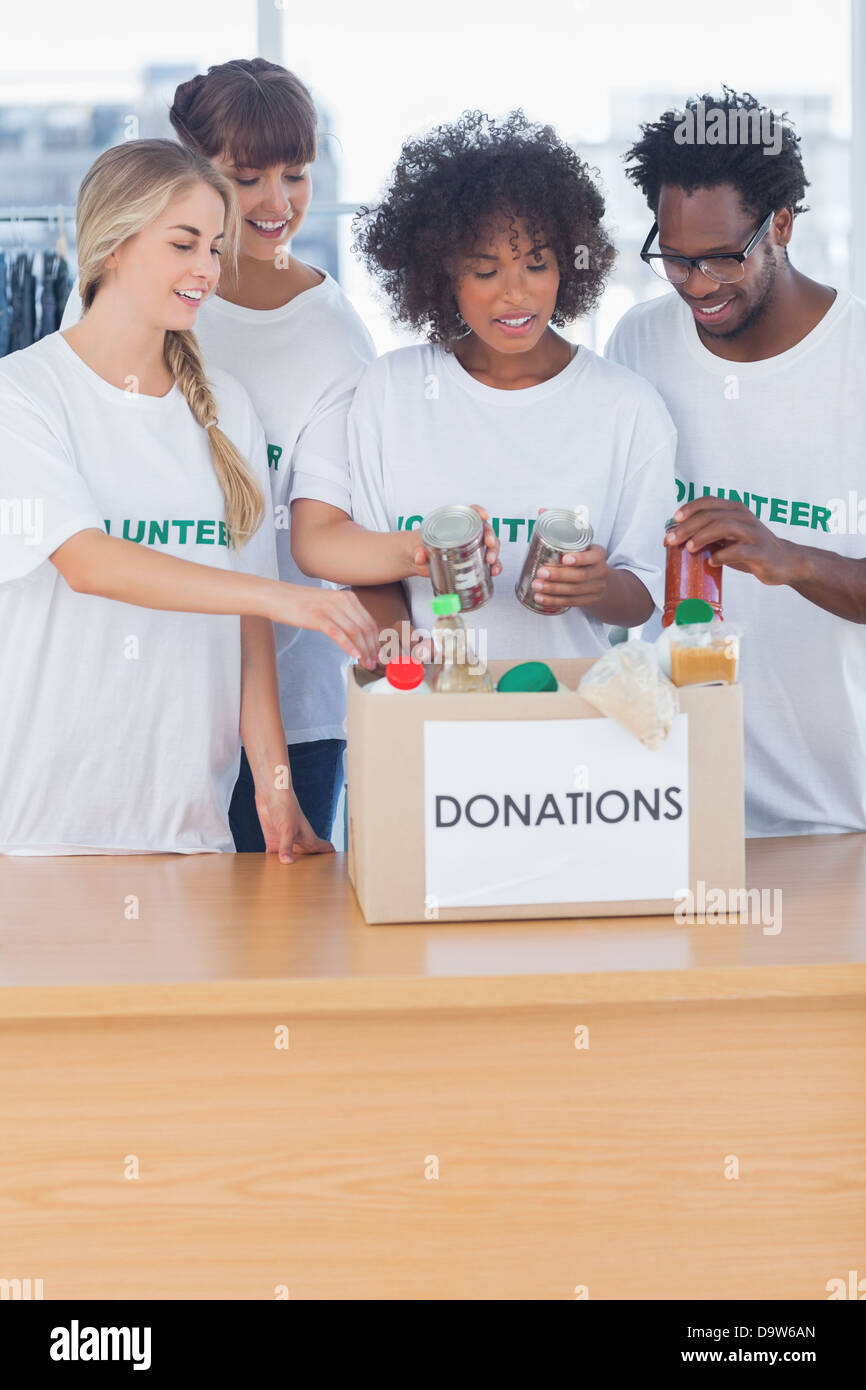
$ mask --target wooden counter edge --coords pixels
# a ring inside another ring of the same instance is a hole
[[[603,972],[585,974],[464,976],[416,978],[397,975],[365,978],[262,979],[0,987],[0,1021],[21,1019],[267,1015],[278,1018],[308,1014],[403,1012],[409,1009],[471,1008],[477,1010],[569,1004],[573,1005],[818,997],[866,995],[866,962],[765,967],[714,967],[659,971]]]

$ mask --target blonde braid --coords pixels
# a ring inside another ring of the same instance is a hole
[[[198,344],[192,331],[167,330],[165,336],[165,360],[197,422],[206,429],[216,474],[225,499],[226,523],[235,548],[241,548],[258,528],[266,514],[262,492],[242,455],[218,424],[218,409],[207,380]]]

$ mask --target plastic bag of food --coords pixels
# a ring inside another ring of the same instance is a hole
[[[667,737],[679,708],[677,691],[661,670],[653,644],[638,640],[631,640],[613,647],[596,661],[585,674],[577,687],[578,693],[603,714],[615,720],[630,731],[649,749],[658,749]]]

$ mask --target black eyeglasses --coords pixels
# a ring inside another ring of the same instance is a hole
[[[639,256],[661,278],[675,284],[685,283],[694,267],[704,275],[721,283],[729,283],[743,278],[745,261],[769,230],[776,213],[770,212],[742,252],[734,253],[715,253],[693,258],[680,255],[654,253],[647,250],[658,232],[658,222],[654,223]]]

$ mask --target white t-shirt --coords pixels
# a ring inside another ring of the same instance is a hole
[[[503,390],[478,382],[441,346],[417,345],[391,351],[369,366],[361,379],[348,418],[353,517],[360,525],[380,531],[413,529],[433,508],[452,503],[483,505],[499,535],[502,573],[494,579],[494,596],[482,608],[463,616],[480,654],[481,629],[486,631],[487,657],[524,659],[591,656],[609,649],[605,624],[574,607],[559,615],[534,614],[514,594],[539,508],[586,506],[596,542],[607,550],[610,565],[635,573],[657,603],[662,601],[663,528],[672,506],[675,429],[658,395],[636,376],[581,348],[563,370],[547,381],[525,389]],[[429,630],[433,624],[431,580],[414,576],[407,580],[413,625]]]
[[[244,385],[266,430],[280,579],[294,584],[340,588],[303,574],[292,559],[289,527],[291,499],[305,497],[350,510],[345,420],[355,386],[365,365],[375,358],[375,349],[367,329],[338,283],[323,270],[324,280],[278,309],[258,310],[244,308],[211,294],[201,305],[194,328],[207,370],[215,366],[229,372]],[[322,633],[278,624],[275,629],[282,716],[288,744],[345,737],[345,670],[350,660],[336,643]],[[78,321],[81,309],[76,285],[63,317],[63,329]]]
[[[82,529],[95,528],[199,564],[277,578],[274,536],[269,515],[241,551],[228,548],[223,496],[214,470],[207,433],[197,424],[177,384],[163,397],[132,395],[104,381],[57,332],[0,360],[0,537],[0,853],[41,854],[234,851],[227,812],[240,761],[240,617],[153,610],[72,590],[48,556]],[[245,390],[225,372],[210,371],[222,429],[247,459],[267,499],[268,476],[266,439]]]
[[[759,362],[730,362],[711,353],[701,342],[690,310],[674,291],[629,310],[606,346],[609,357],[643,374],[664,397],[678,429],[677,492],[679,502],[704,495],[740,497],[780,538],[853,558],[866,554],[866,305],[841,292],[815,329],[790,350]],[[724,567],[722,596],[724,616],[743,625],[740,668],[744,695],[747,834],[753,836],[840,832],[866,829],[866,626],[833,616],[786,586],[765,586],[752,576]]]

